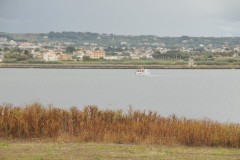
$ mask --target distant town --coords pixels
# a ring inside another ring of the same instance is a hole
[[[61,63],[100,62],[110,63],[119,62],[127,62],[131,63],[140,62],[144,64],[156,64],[185,65],[191,66],[202,65],[240,65],[239,56],[240,50],[240,37],[190,37],[186,36],[178,37],[160,37],[152,35],[130,36],[107,34],[102,34],[86,32],[61,32],[39,33],[18,34],[12,33],[6,33],[0,32],[0,63],[53,63]]]

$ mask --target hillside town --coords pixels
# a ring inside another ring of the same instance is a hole
[[[111,40],[115,43],[111,44],[109,39],[105,44],[103,40],[98,41],[109,35],[98,35],[90,41],[86,38],[86,42],[83,38],[80,42],[76,40],[74,42],[71,38],[65,39],[50,39],[51,33],[45,35],[41,35],[41,40],[30,41],[30,38],[25,40],[14,38],[12,40],[10,36],[0,36],[0,62],[4,62],[8,63],[22,61],[31,61],[32,63],[70,61],[107,60],[105,61],[124,60],[140,60],[144,59],[153,60],[174,60],[191,61],[191,65],[195,61],[209,61],[225,59],[224,61],[232,63],[233,62],[238,62],[238,59],[240,51],[240,43],[222,42],[217,45],[213,43],[199,43],[197,42],[192,45],[194,40],[189,37],[179,37],[182,38],[180,42],[176,42],[171,45],[155,40],[155,41],[150,40],[145,37],[135,42],[130,41],[131,37],[124,38],[126,41],[115,40]],[[170,40],[174,42],[174,39]]]

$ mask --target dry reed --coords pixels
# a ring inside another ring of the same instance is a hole
[[[240,128],[239,124],[220,123],[209,120],[194,120],[183,118],[178,118],[174,115],[167,117],[163,117],[155,112],[149,112],[133,110],[131,107],[127,113],[124,113],[120,110],[101,110],[94,106],[85,107],[81,110],[76,107],[73,107],[67,110],[54,107],[45,107],[37,103],[21,107],[15,107],[11,105],[0,105],[0,138],[17,138],[30,139],[34,138],[43,139],[53,139],[57,141],[84,142],[132,143],[158,144],[169,145],[175,144],[191,146],[210,146],[233,147],[240,147]]]

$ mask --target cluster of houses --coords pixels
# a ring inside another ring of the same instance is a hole
[[[96,59],[105,58],[105,51],[102,49],[94,50],[96,49],[90,50],[85,51],[84,49],[79,49],[75,51],[74,50],[72,54],[68,54],[61,52],[53,50],[49,50],[45,52],[38,52],[33,54],[35,59],[43,59],[45,61],[56,61],[60,60],[65,61],[76,59],[74,60],[82,60],[84,56],[88,56],[91,59]]]
[[[52,44],[48,44],[48,46],[53,46],[53,48],[49,49],[43,46],[47,45],[45,44],[40,44],[42,43],[35,44],[27,42],[23,42],[17,43],[16,42],[12,40],[8,41],[6,37],[0,37],[0,63],[4,58],[4,53],[6,53],[5,48],[7,48],[10,50],[16,48],[18,48],[22,50],[27,50],[32,54],[34,59],[37,59],[47,61],[56,61],[63,60],[61,61],[76,60],[82,60],[85,55],[91,59],[98,59],[102,58],[111,59],[116,59],[116,57],[107,57],[103,48],[97,48],[87,49],[79,48],[75,50],[71,53],[65,53],[65,48],[67,47]]]
[[[84,46],[78,46],[72,43],[68,42],[54,42],[42,43],[38,42],[34,43],[24,42],[16,42],[13,40],[9,40],[5,37],[0,37],[0,63],[4,58],[4,54],[6,53],[5,49],[8,48],[9,50],[13,49],[18,48],[22,50],[27,50],[31,53],[33,58],[38,60],[49,61],[69,61],[73,60],[77,61],[82,60],[87,57],[87,58],[92,59],[118,60],[125,58],[136,60],[138,60],[142,58],[146,58],[150,59],[154,58],[159,59],[182,59],[181,55],[173,54],[169,54],[170,49],[166,47],[162,43],[160,46],[152,48],[150,47],[141,48],[131,47],[131,49],[126,50],[127,43],[123,42],[118,45],[123,46],[124,53],[120,51],[114,51],[114,54],[110,54],[102,47],[100,47],[96,44],[83,43]],[[240,45],[235,47],[234,49],[228,49],[225,45],[220,48],[212,48],[211,45],[207,46],[200,44],[199,47],[203,48],[207,52],[215,53],[235,52],[234,56],[238,56],[238,53],[240,53]],[[181,47],[177,50],[182,53],[193,53],[195,52],[194,48]],[[73,51],[69,53],[66,53],[66,48],[70,45],[75,46]],[[156,55],[155,52],[162,53]]]
[[[7,38],[1,37],[0,38],[0,63],[4,58],[4,53],[6,53],[7,52],[3,50],[6,48],[14,50],[14,48],[18,48],[22,50],[27,50],[32,54],[33,58],[39,60],[43,60],[47,62],[50,61],[69,61],[73,60],[77,61],[82,60],[86,57],[90,59],[95,59],[116,60],[120,60],[124,58],[128,58],[136,60],[143,58],[152,58],[152,53],[154,52],[149,52],[147,51],[145,52],[140,49],[133,48],[133,51],[129,51],[127,57],[125,54],[124,56],[122,52],[115,52],[115,55],[108,55],[105,50],[101,47],[97,47],[96,44],[95,44],[90,47],[79,47],[75,47],[74,51],[70,53],[66,53],[66,47],[74,44],[65,42],[63,43],[53,43],[55,42],[45,44],[41,43],[40,43],[18,42],[18,43],[12,40],[8,41]],[[89,44],[84,44],[87,45]]]
[[[71,54],[67,54],[60,51],[49,50],[45,52],[41,53],[40,52],[36,53],[33,53],[35,59],[42,59],[45,61],[56,61],[60,60],[64,61],[71,60],[78,60],[76,61],[82,60],[85,58],[83,57],[88,57],[90,59],[96,60],[96,59],[115,60],[120,60],[124,58],[128,58],[134,60],[138,60],[142,58],[153,58],[151,53],[139,54],[135,52],[130,54],[128,55],[130,56],[123,56],[122,54],[116,55],[106,55],[106,53],[103,48],[96,48],[85,50],[87,49],[80,48],[78,49],[77,49]]]

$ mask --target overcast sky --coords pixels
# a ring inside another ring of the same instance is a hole
[[[184,35],[193,36],[240,36],[240,0],[0,0],[0,32],[15,32],[22,33],[35,32],[66,31],[71,31],[107,33],[130,35],[144,35],[148,34],[162,36],[180,36]]]

